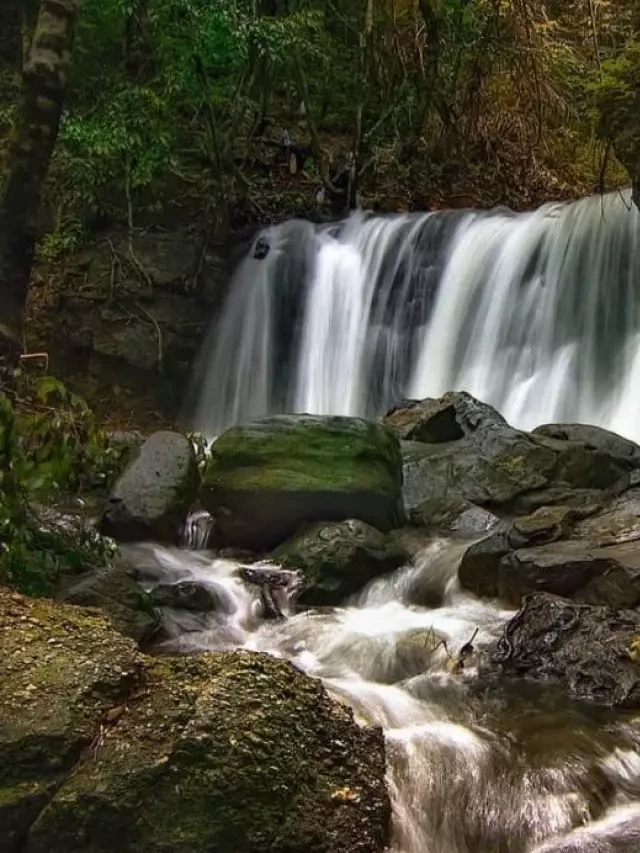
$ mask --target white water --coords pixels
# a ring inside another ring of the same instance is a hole
[[[263,621],[258,596],[238,578],[238,564],[205,553],[146,545],[128,549],[147,586],[190,579],[211,587],[220,603],[217,612],[199,616],[166,610],[165,623],[174,637],[164,645],[167,650],[186,652],[241,647],[287,658],[310,675],[321,678],[329,691],[352,705],[360,722],[382,725],[387,741],[388,782],[393,808],[393,853],[637,853],[640,847],[640,719],[618,719],[574,705],[539,686],[481,684],[472,659],[460,673],[453,665],[462,646],[472,639],[478,655],[500,632],[510,613],[461,591],[457,582],[457,567],[464,544],[437,539],[425,546],[410,565],[376,581],[343,608],[298,613],[283,600],[286,621]],[[421,587],[440,591],[441,605],[431,609],[417,604]]]
[[[463,389],[496,406],[511,423],[526,428],[554,420],[597,423],[640,441],[640,397],[634,391],[640,380],[640,257],[638,212],[625,195],[613,194],[568,205],[552,204],[532,213],[441,213],[368,218],[360,214],[330,228],[292,221],[262,233],[271,248],[266,260],[246,256],[230,286],[229,297],[202,353],[195,385],[197,426],[211,434],[253,416],[283,411],[354,415],[377,414],[401,398],[435,396],[449,389]]]

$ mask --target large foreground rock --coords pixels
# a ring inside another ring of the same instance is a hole
[[[304,529],[273,552],[272,559],[280,565],[300,571],[302,586],[298,599],[300,603],[311,606],[335,605],[341,603],[349,596],[358,592],[375,578],[393,571],[409,561],[406,550],[371,526],[355,519],[343,522],[314,524]]]
[[[101,531],[121,541],[137,541],[151,538],[163,542],[176,543],[187,512],[196,499],[199,485],[199,476],[193,447],[186,437],[178,433],[164,431],[155,433],[147,439],[136,458],[115,485],[102,519]]]
[[[80,608],[25,599],[0,589],[0,850],[4,853],[208,853],[214,851],[292,853],[382,853],[389,839],[389,803],[384,782],[385,764],[382,732],[358,726],[346,706],[330,700],[321,684],[281,661],[263,655],[239,652],[174,659],[144,657],[104,619]]]
[[[492,655],[492,663],[504,674],[557,683],[575,697],[611,707],[640,708],[640,612],[629,610],[616,610],[606,607],[576,604],[542,592],[526,598],[522,609],[507,625],[503,636]]]
[[[215,519],[214,537],[218,546],[246,548],[256,551],[267,551],[293,535],[303,524],[318,521],[339,521],[356,518],[384,531],[400,525],[404,516],[401,491],[402,469],[398,441],[391,431],[383,426],[357,418],[283,415],[258,419],[247,425],[230,429],[215,442],[203,482],[202,503]]]

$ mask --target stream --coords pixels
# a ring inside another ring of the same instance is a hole
[[[393,811],[393,853],[636,853],[640,848],[640,718],[572,702],[550,687],[522,681],[511,683],[479,675],[476,663],[513,613],[461,590],[456,576],[459,560],[468,542],[437,539],[426,542],[411,564],[377,580],[342,607],[297,612],[283,589],[278,603],[285,616],[282,620],[263,620],[258,592],[238,578],[239,564],[208,552],[146,544],[127,547],[148,590],[158,584],[190,580],[207,587],[217,601],[216,611],[205,614],[166,610],[165,623],[169,636],[159,651],[178,653],[243,648],[285,658],[310,675],[321,679],[332,696],[351,705],[359,722],[381,725],[386,735],[388,763],[387,773]],[[471,645],[474,653],[465,657],[463,647]]]

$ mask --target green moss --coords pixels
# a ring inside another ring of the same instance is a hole
[[[271,418],[248,426],[232,428],[223,434],[213,446],[211,458],[204,477],[205,485],[214,488],[232,488],[236,490],[261,490],[322,488],[334,491],[373,491],[386,494],[395,492],[401,482],[401,464],[398,442],[390,431],[378,424],[347,418],[284,418]]]

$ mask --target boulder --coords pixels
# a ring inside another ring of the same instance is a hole
[[[459,577],[461,585],[481,596],[500,597],[508,606],[519,606],[523,595],[530,592],[545,591],[582,601],[616,607],[635,607],[640,601],[640,504],[637,493],[633,490],[619,498],[606,510],[584,518],[584,511],[562,506],[546,507],[510,523],[504,522],[488,536],[469,547],[461,559]]]
[[[519,612],[506,626],[504,634],[490,655],[493,666],[504,675],[524,677],[558,684],[573,697],[611,707],[640,709],[640,612],[629,610],[618,610],[608,607],[577,604],[549,594],[541,593],[528,596]]]
[[[459,496],[452,496],[425,500],[413,508],[409,514],[409,523],[414,526],[429,529],[441,533],[468,538],[485,534],[493,529],[499,522],[499,518],[489,511],[470,502]]]
[[[563,541],[529,549],[520,549],[508,554],[501,559],[498,574],[498,593],[501,599],[509,605],[519,606],[523,596],[530,592],[548,592],[594,604],[603,604],[619,608],[634,608],[640,603],[640,548],[636,543],[604,548],[599,548],[582,541]]]
[[[512,428],[498,416],[486,414],[484,405],[466,395],[465,401],[476,415],[477,423],[472,430],[461,416],[454,422],[460,426],[455,438],[452,431],[440,433],[429,441],[415,441],[418,430],[401,430],[401,435],[410,436],[412,440],[402,441],[405,505],[409,511],[428,500],[460,498],[491,510],[500,516],[528,514],[543,506],[558,505],[592,509],[608,501],[633,485],[640,472],[640,447],[631,452],[625,439],[616,444],[616,437],[592,427],[581,433],[577,428],[568,432],[566,438],[560,431],[527,433]]]
[[[314,524],[304,529],[273,552],[270,559],[284,567],[299,570],[302,583],[298,601],[306,606],[320,606],[340,604],[351,595],[358,592],[376,577],[392,572],[408,561],[407,551],[394,541],[366,523],[356,520],[350,520],[343,522]]]
[[[211,459],[204,474],[201,501],[215,519],[214,538],[218,546],[244,548],[257,552],[266,552],[293,535],[303,524],[318,521],[340,521],[351,518],[359,519],[383,531],[401,525],[404,515],[402,500],[402,470],[398,442],[393,433],[382,425],[355,418],[300,415],[283,415],[262,418],[224,432],[212,446]]]
[[[82,757],[91,758],[86,753],[106,716],[126,700],[139,677],[140,662],[133,642],[116,632],[106,618],[74,607],[57,604],[47,600],[29,600],[0,587],[0,797],[0,849],[4,853],[23,851],[29,828]]]
[[[507,425],[503,417],[492,407],[479,401],[466,392],[450,392],[438,399],[427,399],[420,401],[411,401],[407,404],[392,410],[384,417],[383,422],[395,431],[402,440],[436,443],[456,441],[481,429]]]
[[[101,521],[101,532],[122,541],[137,541],[150,538],[167,543],[176,543],[188,510],[197,497],[199,482],[197,463],[193,447],[186,437],[176,432],[162,431],[153,434],[145,441],[137,457],[118,480],[110,496]]]
[[[490,535],[471,545],[464,554],[461,560],[458,574],[462,586],[480,596],[495,597],[501,595],[500,580],[500,568],[502,559],[516,549],[526,546],[555,541],[569,535],[572,524],[576,517],[574,509],[564,507],[542,507],[529,515],[517,518],[510,522],[502,522],[495,525]]]
[[[389,840],[390,807],[385,785],[384,741],[380,729],[358,727],[346,705],[331,700],[318,680],[309,678],[284,661],[256,653],[234,652],[177,658],[148,658],[137,653],[132,642],[113,631],[106,620],[80,608],[40,601],[29,601],[0,589],[0,625],[3,653],[0,663],[0,849],[9,853],[200,853],[231,850],[235,853],[342,853],[382,853]]]

